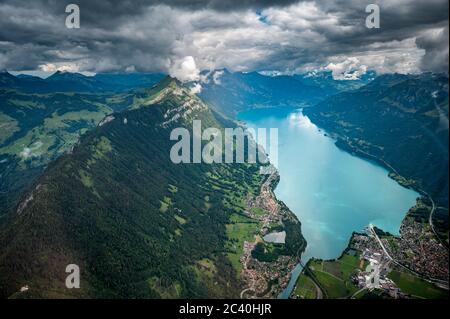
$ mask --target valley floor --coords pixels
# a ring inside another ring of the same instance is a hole
[[[428,224],[419,218],[417,212],[424,208],[424,203],[419,200],[417,205],[409,211],[401,226],[400,236],[395,236],[384,232],[370,225],[364,234],[353,233],[348,246],[339,259],[326,261],[315,259],[309,261],[299,278],[291,298],[317,299],[318,295],[314,289],[314,283],[318,286],[323,294],[328,298],[416,298],[437,299],[448,298],[448,283],[449,279],[448,250],[435,237]],[[426,206],[428,212],[432,208]]]

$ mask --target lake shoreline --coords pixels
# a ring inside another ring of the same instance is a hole
[[[326,129],[320,127],[315,123],[311,121],[311,124],[316,127],[315,129],[319,135],[328,139],[331,144],[337,149],[341,152],[356,158],[367,163],[368,162],[372,165],[378,167],[384,171],[383,176],[383,180],[385,177],[389,177],[389,180],[393,180],[396,184],[403,188],[407,188],[404,186],[411,186],[400,183],[398,179],[393,178],[392,174],[389,174],[393,171],[384,164],[381,160],[367,156],[362,153],[345,146],[332,134],[328,133]],[[258,127],[262,127],[266,124],[272,124],[271,120],[276,124],[280,124],[276,121],[289,121],[289,117],[292,117],[295,113],[293,112],[299,111],[303,111],[303,108],[284,108],[281,110],[278,108],[272,108],[269,112],[261,113],[256,112],[265,112],[259,109],[246,111],[251,113],[241,113],[239,117],[239,121],[246,124],[245,126],[251,126],[254,119],[252,117],[256,117],[256,121],[262,121],[262,125],[260,122]],[[279,298],[289,298],[294,289],[300,274],[303,270],[298,264],[292,273],[291,280],[286,290],[280,294]],[[304,209],[299,210],[298,203],[292,207],[292,196],[291,198],[291,202],[289,205],[290,208],[297,212],[299,220],[303,223],[310,223],[312,222],[302,215],[302,211],[304,213]],[[312,258],[322,258],[323,254],[318,256],[314,253],[314,249],[309,252],[303,252],[302,256],[302,260],[305,259],[304,262],[305,264],[308,260],[308,256]],[[330,258],[331,255],[325,251],[324,252],[327,257],[326,259],[334,259],[338,258],[338,255],[342,255],[345,250],[345,245],[348,244],[349,237],[346,237],[345,242],[346,242],[336,255]],[[405,217],[407,210],[414,205],[411,198],[411,203],[407,205],[401,209],[402,214],[401,219],[395,227],[398,230],[401,224],[401,220]],[[297,120],[301,120],[302,116],[307,117],[301,112],[301,116],[296,114],[293,119],[294,119],[293,125],[297,125],[295,121]],[[309,237],[308,234],[304,234],[309,243],[314,243],[314,239]],[[353,232],[357,232],[363,230],[358,227],[351,228]],[[285,177],[286,172],[280,171],[281,178]],[[416,193],[415,189],[411,187],[406,187]],[[370,212],[367,216],[367,220],[371,218]],[[291,176],[289,176],[291,185],[293,181]],[[250,117],[248,119],[241,115],[246,115]],[[388,227],[387,231],[391,231],[392,227]],[[284,203],[286,199],[290,199],[288,198],[283,198]],[[352,167],[349,168],[347,164],[347,169],[352,169]],[[298,143],[292,145],[302,145]],[[339,210],[335,212],[339,215]],[[279,189],[279,185],[277,185],[277,190]],[[251,112],[255,112],[252,116]],[[301,192],[301,188],[297,191]],[[342,246],[338,243],[338,247]],[[277,194],[277,197],[280,197],[279,194]],[[300,132],[300,134],[306,134],[301,132]],[[287,142],[289,145],[289,138]],[[368,225],[365,222],[364,225]],[[401,210],[396,210],[399,212]],[[396,217],[399,219],[401,217]],[[345,169],[345,166],[342,168]],[[311,224],[308,226],[311,227]],[[263,114],[263,116],[260,115]],[[301,136],[298,137],[301,138]],[[349,214],[352,215],[352,213]]]
[[[358,148],[357,146],[347,143],[345,139],[337,134],[331,132],[326,128],[315,123],[311,119],[311,122],[324,132],[324,136],[331,138],[335,141],[335,146],[341,150],[353,156],[355,156],[361,159],[369,161],[389,171],[387,176],[404,188],[410,189],[420,194],[421,197],[416,200],[423,198],[432,199],[428,194],[419,187],[415,187],[417,181],[412,179],[408,179],[400,174],[398,172],[393,166],[387,163],[382,159],[372,154],[367,153]],[[322,260],[314,257],[311,257],[304,266],[298,275],[292,290],[290,292],[288,298],[292,298],[300,279],[300,276],[304,275],[308,266],[312,260]],[[350,237],[347,247],[342,252],[340,256],[327,261],[336,261],[343,257],[349,249],[354,235],[359,233],[355,230]],[[405,219],[408,216],[409,210],[405,212],[400,228],[402,226]],[[442,242],[441,238],[437,237],[440,242]],[[411,206],[410,210],[414,208],[416,206]]]
[[[254,297],[261,298],[272,298],[278,296],[286,287],[291,280],[291,273],[300,260],[300,256],[305,249],[307,244],[301,229],[301,223],[297,216],[280,200],[276,196],[273,192],[280,179],[278,171],[273,169],[270,175],[266,177],[261,186],[259,195],[248,200],[246,215],[252,219],[261,222],[260,228],[254,242],[248,241],[244,241],[244,251],[240,258],[242,269],[241,276],[244,283],[244,287],[240,294],[241,299]],[[265,253],[260,251],[258,255],[254,254],[259,245],[272,244],[261,239],[269,231],[271,226],[274,222],[279,223],[286,235],[286,241],[280,245],[281,251],[274,256],[270,256],[270,260],[260,260],[260,258],[265,258]],[[254,210],[257,209],[258,213]]]

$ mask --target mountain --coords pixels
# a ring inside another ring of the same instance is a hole
[[[367,72],[361,79],[344,81],[334,80],[330,72],[313,72],[305,74],[293,75],[277,75],[273,76],[261,74],[257,72],[238,72],[232,73],[225,69],[208,72],[203,72],[203,78],[202,89],[200,95],[205,101],[216,107],[221,112],[229,116],[233,117],[239,112],[250,108],[267,107],[275,107],[279,106],[296,108],[308,106],[312,106],[330,96],[338,93],[344,91],[358,88],[371,81],[374,77],[374,72]]]
[[[0,290],[2,296],[16,298],[47,297],[170,298],[187,297],[191,298],[238,297],[247,284],[242,277],[240,258],[243,252],[244,241],[252,241],[261,226],[259,219],[251,218],[247,210],[247,202],[267,186],[266,176],[259,174],[259,164],[174,164],[170,159],[171,140],[170,135],[174,128],[187,128],[192,133],[192,119],[202,120],[202,127],[230,127],[234,123],[222,118],[176,80],[167,78],[153,88],[136,94],[127,110],[116,112],[105,117],[98,126],[82,136],[71,152],[62,155],[50,165],[7,216],[0,228]],[[270,262],[275,260],[267,292],[278,286],[276,276],[289,276],[291,268],[285,265],[286,260],[295,267],[297,254],[303,250],[305,243],[300,231],[300,223],[286,207],[278,203],[281,208],[278,219],[269,226],[286,232],[286,244],[258,243],[262,248],[259,258],[267,259],[266,267],[272,267]],[[81,270],[81,289],[65,288],[66,268],[67,264],[77,264]],[[260,207],[257,214],[267,214]],[[30,289],[24,292],[19,289],[26,286]],[[266,195],[258,201],[268,200]]]
[[[64,72],[58,71],[46,79],[46,83],[55,83],[55,85],[61,92],[124,92],[132,90],[143,89],[153,86],[166,76],[160,73],[99,73],[93,76],[86,76],[78,73]]]
[[[239,112],[249,108],[282,106],[297,107],[310,105],[320,100],[321,96],[321,90],[316,87],[307,85],[290,76],[267,76],[254,72],[246,73],[238,72],[232,73],[225,69],[221,70],[216,70],[206,75],[205,84],[202,84],[202,89],[200,96],[208,103],[214,106],[223,113],[229,116],[234,116]]]
[[[33,93],[41,93],[56,92],[56,87],[44,79],[38,77],[30,76],[23,75],[15,76],[5,71],[0,74],[0,89],[7,90],[18,90],[24,92]]]
[[[132,103],[132,96],[125,94],[91,94],[69,93],[50,93],[46,94],[28,93],[12,90],[0,90],[0,217],[11,207],[15,205],[21,192],[40,174],[48,163],[69,150],[87,130],[94,127],[108,114],[125,108]],[[16,77],[10,76],[9,78],[14,81]]]
[[[113,90],[112,86],[106,84],[100,81],[91,76],[86,76],[82,74],[78,73],[66,72],[58,71],[45,79],[45,83],[49,85],[49,87],[54,88],[61,92],[88,92],[105,91],[109,91]]]
[[[448,239],[448,144],[449,124],[448,75],[426,73],[418,75],[389,74],[380,76],[366,85],[356,90],[341,93],[325,100],[313,108],[304,109],[304,113],[315,123],[336,138],[338,146],[375,160],[390,170],[393,177],[403,184],[431,196],[438,208],[434,217],[435,224],[443,237]]]
[[[29,76],[21,74],[16,77],[5,71],[0,74],[0,89],[8,89],[17,90],[28,93],[47,93],[66,92],[89,93],[100,93],[113,92],[118,93],[138,89],[148,88],[157,83],[165,76],[157,73],[130,73],[124,74],[104,73],[93,76],[88,76],[78,73],[58,71],[45,79],[33,76]]]
[[[359,79],[353,80],[336,80],[334,79],[331,71],[313,71],[293,76],[300,81],[308,85],[318,87],[323,90],[323,96],[326,97],[345,91],[357,89],[366,84],[370,82],[377,77],[375,71],[369,71],[362,75]]]
[[[15,205],[21,192],[41,173],[48,163],[69,150],[78,140],[79,136],[91,128],[95,127],[107,114],[123,109],[131,104],[133,96],[125,92],[153,86],[162,78],[161,74],[134,73],[120,74],[97,74],[93,76],[86,76],[81,74],[58,71],[46,79],[34,76],[20,74],[15,76],[3,70],[0,75],[0,224],[2,215],[10,208]]]
[[[20,80],[8,72],[6,71],[0,71],[0,88],[9,88],[13,89],[17,88],[20,84]]]
[[[35,76],[27,74],[19,74],[15,76],[19,79],[28,79],[35,80],[37,81],[41,79],[40,77]]]
[[[106,84],[114,86],[116,90],[125,91],[135,89],[143,89],[151,87],[163,79],[165,75],[161,73],[97,73],[94,77],[94,79]]]

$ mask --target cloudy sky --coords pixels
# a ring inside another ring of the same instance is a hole
[[[15,70],[37,70],[51,72],[58,70],[86,72],[137,71],[161,71],[180,76],[195,77],[199,69],[227,68],[236,71],[275,71],[292,73],[325,68],[332,70],[337,78],[347,73],[360,74],[371,68],[381,73],[390,72],[410,73],[424,71],[444,71],[448,69],[449,50],[448,33],[448,0],[318,0],[314,1],[224,0],[115,1],[111,0],[0,0],[0,69]],[[65,6],[70,3],[78,4],[81,12],[81,28],[68,30],[65,25]],[[369,30],[365,24],[367,14],[364,9],[372,2],[380,6],[381,28]]]

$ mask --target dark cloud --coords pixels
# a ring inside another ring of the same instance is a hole
[[[188,56],[193,56],[199,68],[227,67],[234,70],[268,70],[293,71],[332,64],[336,67],[350,65],[359,69],[374,68],[381,72],[413,72],[421,70],[441,70],[448,66],[448,0],[345,0],[289,1],[250,0],[232,1],[215,0],[123,1],[101,0],[94,1],[80,0],[61,1],[57,0],[3,0],[0,4],[0,68],[19,70],[34,69],[64,69],[86,71],[120,71],[133,69],[143,71],[168,71],[174,64]],[[365,25],[365,6],[371,2],[379,3],[381,10],[381,29],[367,29]],[[65,28],[65,5],[76,2],[81,8],[81,29]]]
[[[449,29],[448,24],[444,29],[436,30],[432,30],[428,32],[424,35],[417,38],[416,41],[417,46],[425,50],[425,54],[421,60],[421,69],[436,72],[441,72],[449,69]]]

